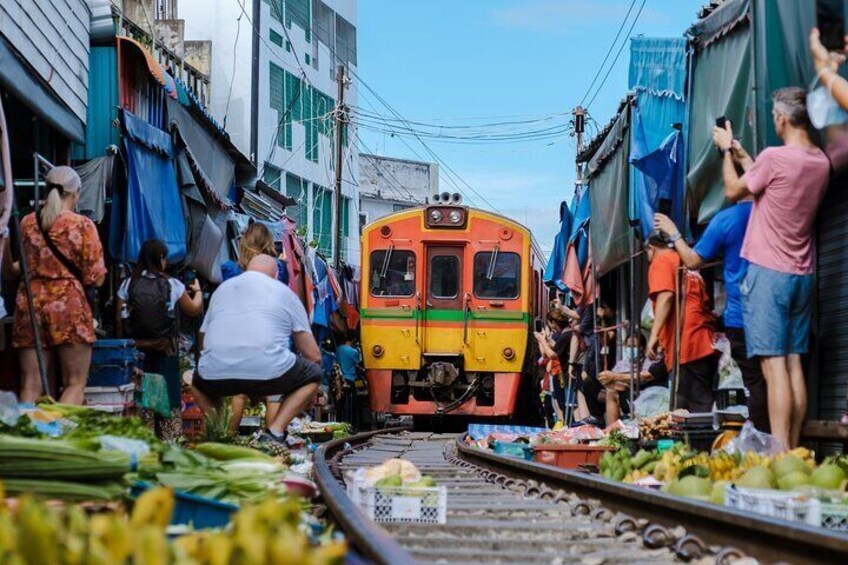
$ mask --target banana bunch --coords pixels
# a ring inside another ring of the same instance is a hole
[[[98,513],[89,517],[80,506],[51,507],[29,496],[20,498],[14,510],[6,505],[3,490],[0,484],[0,563],[14,565],[241,565],[281,564],[333,565],[341,562],[348,551],[345,542],[331,542],[316,548],[311,546],[306,535],[298,530],[300,511],[300,502],[293,498],[280,502],[270,499],[256,506],[245,507],[234,515],[232,528],[216,532],[204,531],[183,536],[170,543],[164,531],[170,521],[174,503],[172,491],[161,487],[148,490],[136,500],[131,516],[115,512]]]
[[[600,460],[599,465],[602,476],[615,481],[633,482],[651,475],[658,463],[660,457],[656,451],[641,450],[631,457],[629,450],[620,448],[618,451],[605,453]]]
[[[707,467],[709,470],[709,478],[714,481],[724,480],[725,481],[730,481],[738,478],[741,474],[739,471],[739,456],[725,452],[718,452],[711,456],[708,461]]]
[[[664,451],[654,469],[652,474],[658,481],[665,482],[670,482],[676,478],[678,472],[684,468],[684,464],[691,455],[685,444],[677,443],[670,449]]]
[[[269,499],[258,505],[243,507],[234,517],[232,530],[223,532],[201,532],[180,537],[175,542],[179,563],[193,563],[213,565],[247,564],[314,565],[331,565],[344,559],[347,549],[345,542],[332,542],[317,548],[312,548],[306,536],[298,530],[300,505],[294,498],[281,502]]]

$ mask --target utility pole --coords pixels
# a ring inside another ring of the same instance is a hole
[[[576,159],[576,184],[582,184],[583,176],[582,166],[579,160],[579,156],[582,152],[584,148],[583,143],[583,136],[585,129],[585,119],[586,113],[585,109],[578,105],[573,111],[574,120],[573,122],[577,140],[577,151],[578,159]]]
[[[345,66],[341,63],[337,68],[337,104],[334,112],[335,116],[336,139],[335,148],[335,194],[333,224],[334,244],[334,266],[337,270],[341,267],[342,221],[342,204],[343,200],[342,189],[343,167],[343,150],[342,146],[344,125],[347,121],[346,108],[344,103],[345,83]]]

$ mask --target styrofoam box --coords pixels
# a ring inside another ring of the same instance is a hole
[[[130,383],[125,385],[110,387],[86,387],[85,392],[85,404],[93,407],[98,406],[123,406],[132,403],[136,384]]]

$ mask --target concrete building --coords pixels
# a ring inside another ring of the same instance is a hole
[[[367,154],[360,154],[359,195],[359,218],[360,230],[364,225],[397,211],[426,204],[431,196],[439,192],[439,164]]]
[[[210,74],[212,85],[209,107],[214,117],[225,126],[235,144],[254,162],[266,183],[299,202],[286,210],[288,216],[296,220],[307,240],[313,242],[326,257],[333,257],[333,192],[335,169],[333,112],[337,96],[336,66],[342,64],[355,73],[357,63],[356,42],[356,0],[180,0],[180,11],[185,20],[185,35],[194,38],[213,37]],[[359,160],[355,144],[345,137],[343,150],[342,257],[352,264],[359,264],[358,215],[356,194]],[[357,104],[357,87],[354,79],[346,85],[345,103],[352,106]]]

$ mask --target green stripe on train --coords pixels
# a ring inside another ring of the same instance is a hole
[[[501,322],[518,322],[529,323],[530,317],[528,313],[522,312],[472,312],[468,315],[470,320],[500,323]],[[420,311],[397,309],[363,308],[360,315],[364,319],[406,319],[413,320],[420,317]],[[429,309],[424,312],[426,321],[452,322],[462,322],[464,319],[462,310]]]

